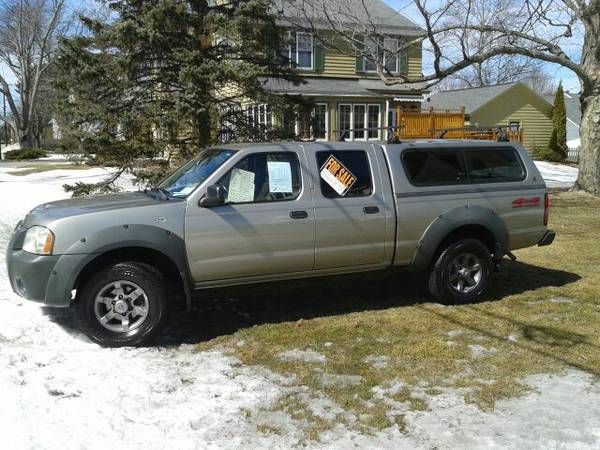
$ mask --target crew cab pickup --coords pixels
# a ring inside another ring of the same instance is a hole
[[[151,190],[72,199],[44,204],[33,209],[16,227],[8,248],[7,264],[11,286],[18,295],[53,307],[74,307],[82,329],[93,341],[106,346],[140,345],[152,339],[160,329],[170,308],[180,301],[190,307],[194,290],[238,284],[366,271],[394,266],[413,266],[427,271],[430,294],[441,301],[460,303],[475,301],[483,296],[498,262],[517,248],[552,244],[555,234],[547,229],[549,203],[544,180],[523,147],[507,143],[433,140],[391,144],[365,142],[250,144],[205,149]]]

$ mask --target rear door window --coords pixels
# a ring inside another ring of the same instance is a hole
[[[319,169],[321,191],[324,197],[329,198],[341,198],[370,196],[373,191],[372,177],[369,163],[367,153],[361,150],[350,150],[346,151],[317,151],[316,156]]]
[[[448,149],[426,149],[422,150],[410,150],[403,153],[403,161],[407,175],[411,183],[418,186],[437,185],[456,184],[464,182],[466,173],[462,154],[460,150]]]
[[[525,176],[525,171],[518,155],[514,148],[508,148],[469,149],[464,151],[466,160],[469,178],[471,182],[486,182],[519,181],[523,180]]]

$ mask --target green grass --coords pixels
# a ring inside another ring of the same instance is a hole
[[[577,193],[557,193],[552,198],[551,227],[558,232],[553,246],[516,251],[518,262],[507,261],[496,275],[486,299],[478,304],[445,307],[431,302],[425,290],[423,276],[409,271],[393,271],[280,283],[212,292],[202,313],[204,342],[198,349],[225,347],[245,364],[264,366],[275,372],[294,376],[296,386],[305,387],[314,395],[325,395],[358,419],[350,424],[341,414],[327,421],[307,411],[305,396],[291,392],[271,408],[276,411],[286,411],[309,423],[306,430],[307,438],[317,439],[319,433],[341,422],[362,431],[381,429],[397,423],[402,429],[403,414],[391,416],[389,398],[413,410],[427,409],[427,404],[419,393],[436,396],[443,387],[470,388],[464,398],[484,409],[492,409],[497,400],[521,395],[529,389],[521,382],[527,375],[560,371],[566,368],[576,368],[595,375],[600,373],[600,199]],[[312,349],[328,357],[324,364],[282,360],[276,355],[290,349]],[[319,381],[322,372],[337,375],[360,375],[363,381],[357,385],[325,386]],[[401,388],[381,398],[374,394],[373,387],[390,387],[400,380]],[[386,356],[387,367],[375,368],[364,360],[370,356]],[[486,350],[477,358],[469,346],[481,346]]]
[[[8,174],[16,176],[24,176],[36,173],[58,170],[85,170],[91,168],[85,164],[67,163],[49,163],[47,164],[41,164],[31,165],[25,166],[19,170],[8,172]]]

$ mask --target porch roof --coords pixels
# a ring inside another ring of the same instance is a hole
[[[390,86],[387,85],[380,80],[368,79],[346,79],[306,77],[302,83],[295,83],[278,78],[270,77],[266,77],[261,80],[265,89],[276,93],[292,95],[318,96],[355,97],[380,97],[393,99],[398,96],[415,95],[414,101],[420,101],[422,98],[421,84],[401,84]]]

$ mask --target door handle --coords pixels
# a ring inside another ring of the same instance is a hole
[[[363,208],[364,215],[365,214],[374,214],[379,213],[380,209],[376,206],[367,206]]]
[[[308,212],[306,211],[291,211],[290,213],[290,217],[293,219],[303,219],[308,218]]]

